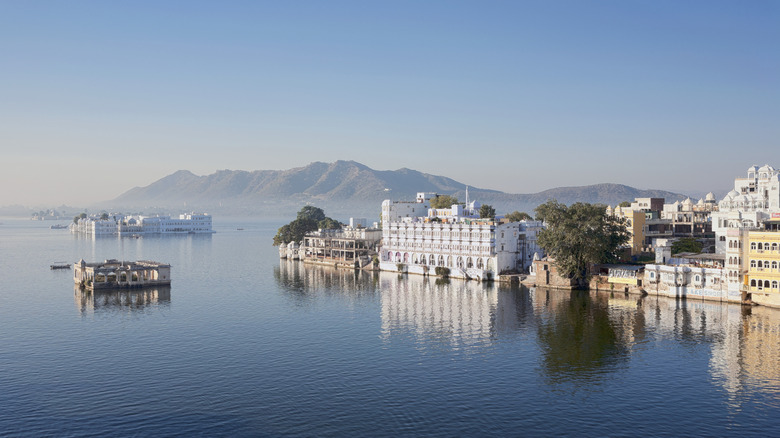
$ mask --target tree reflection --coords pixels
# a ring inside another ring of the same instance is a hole
[[[624,336],[617,331],[624,329],[611,322],[607,295],[592,295],[583,291],[562,292],[556,291],[546,291],[546,306],[549,311],[548,317],[539,322],[538,337],[542,350],[542,372],[554,382],[565,381],[573,379],[579,382],[601,378],[605,372],[626,361],[628,349],[624,341]]]

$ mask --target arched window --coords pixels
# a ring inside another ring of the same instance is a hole
[[[772,243],[771,245],[771,249],[772,251],[776,251],[778,248],[778,244],[776,243]]]
[[[778,281],[773,281],[772,284],[772,288],[774,289],[778,289]]]
[[[769,287],[770,289],[770,284],[769,280],[765,280],[764,283],[764,287],[768,289]]]
[[[771,266],[771,267],[773,270],[778,268],[778,265],[777,261],[772,261]]]
[[[756,242],[751,242],[751,246],[750,249],[752,250],[756,250],[757,246],[756,247]]]
[[[751,260],[750,265],[751,268],[756,268],[756,260]]]
[[[758,250],[762,250],[763,248],[762,243],[760,242],[757,243],[757,248]]]
[[[434,255],[432,254],[430,255],[429,256],[429,264],[432,266],[436,266],[436,259]]]
[[[468,257],[467,260],[467,268],[472,268],[473,266],[473,262],[471,257]]]
[[[756,287],[756,280],[751,280],[750,285],[752,287]]]
[[[478,269],[482,269],[484,267],[482,258],[477,258],[477,267]]]
[[[757,261],[757,266],[758,268],[762,268],[763,266],[762,261],[760,260]]]

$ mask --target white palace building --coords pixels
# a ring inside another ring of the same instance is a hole
[[[94,215],[79,219],[69,226],[72,233],[96,236],[159,234],[190,234],[213,233],[211,216],[207,214],[188,213],[173,217],[167,215],[141,216],[110,215],[106,218]]]
[[[497,279],[500,274],[527,272],[535,255],[543,256],[543,251],[537,244],[537,235],[543,226],[541,221],[506,222],[498,218],[479,219],[480,202],[468,202],[464,205],[458,204],[446,209],[431,209],[430,200],[438,195],[431,193],[418,193],[416,201],[408,202],[385,200],[382,205],[382,242],[379,250],[381,270],[413,273],[425,275],[437,275],[436,267],[448,268],[450,277],[483,280]]]

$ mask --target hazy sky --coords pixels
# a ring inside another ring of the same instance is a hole
[[[181,168],[205,175],[220,169],[288,169],[316,161],[355,160],[379,170],[407,168],[448,176],[471,185],[517,193],[534,192],[557,186],[615,182],[642,188],[707,191],[728,188],[751,164],[780,166],[780,6],[778,1],[407,1],[184,1],[0,1],[0,205],[41,203],[81,205],[112,198],[135,186],[144,186]]]

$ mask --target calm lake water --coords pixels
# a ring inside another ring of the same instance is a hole
[[[420,277],[341,271],[279,260],[270,238],[282,223],[215,219],[215,235],[86,239],[48,228],[52,223],[2,219],[0,236],[0,436],[607,436],[771,436],[780,432],[780,310],[671,299],[535,289],[454,280],[448,283]],[[74,290],[71,270],[51,271],[49,265],[55,262],[80,260],[149,259],[172,264],[173,285],[168,289],[88,294]]]

